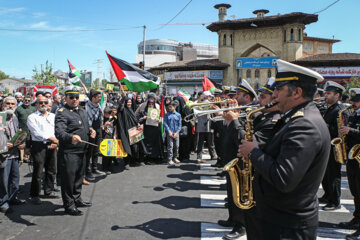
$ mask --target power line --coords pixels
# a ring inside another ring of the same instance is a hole
[[[190,0],[178,13],[165,24],[156,29],[153,29],[153,31],[162,29],[163,28],[169,24],[180,14],[181,14],[192,1],[193,0]]]
[[[144,26],[135,26],[133,27],[119,28],[115,28],[97,29],[83,29],[65,30],[67,29],[61,30],[43,29],[18,29],[4,28],[0,28],[0,31],[22,32],[60,32],[58,33],[65,32],[96,32],[113,31],[117,31],[129,29],[141,28]]]
[[[336,1],[332,3],[323,9],[314,13],[314,14],[318,14],[322,12],[327,10],[328,9],[332,6],[336,4],[336,3],[340,1],[341,0],[336,0]]]

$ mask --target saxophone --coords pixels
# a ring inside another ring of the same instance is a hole
[[[353,146],[350,150],[348,155],[348,159],[355,159],[360,165],[360,144],[357,144]]]
[[[347,151],[345,139],[345,135],[341,134],[340,129],[344,124],[342,117],[343,112],[352,108],[352,106],[349,106],[339,111],[337,119],[338,135],[338,137],[331,140],[331,145],[335,146],[334,147],[334,150],[335,160],[340,163],[344,165],[347,160]]]
[[[227,171],[229,175],[232,189],[233,200],[236,206],[241,209],[249,209],[255,206],[256,203],[254,199],[252,182],[254,178],[253,173],[252,163],[248,157],[244,157],[240,163],[238,158],[234,159],[224,166],[223,171]],[[249,112],[246,117],[246,130],[245,141],[253,141],[253,136],[254,132],[252,116],[256,113],[265,109],[275,106],[278,102],[273,102]]]

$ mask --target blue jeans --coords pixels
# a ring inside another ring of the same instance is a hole
[[[179,141],[179,134],[175,139],[169,136],[167,132],[167,155],[168,161],[174,160],[173,159],[178,157]]]
[[[0,206],[16,197],[17,194],[19,189],[19,178],[20,180],[19,171],[19,158],[15,158],[11,159],[8,159],[5,168],[0,168]]]

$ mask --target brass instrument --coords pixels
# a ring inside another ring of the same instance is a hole
[[[357,160],[360,165],[360,144],[357,144],[353,146],[350,150],[348,155],[348,159],[353,159]]]
[[[352,108],[352,106],[349,106],[339,111],[337,119],[338,135],[338,137],[331,140],[331,145],[335,146],[334,147],[334,152],[335,160],[340,163],[344,165],[347,160],[347,153],[346,148],[345,135],[341,134],[340,129],[344,124],[343,119],[342,121],[343,112]]]
[[[252,183],[254,178],[253,174],[252,163],[248,157],[243,157],[243,159],[240,163],[238,157],[228,163],[224,168],[223,171],[227,171],[229,175],[232,189],[233,196],[233,200],[236,206],[241,209],[249,209],[255,206],[256,203],[254,199],[253,192],[253,188]],[[257,109],[253,110],[247,114],[246,119],[246,130],[245,141],[253,141],[253,120],[251,119],[254,114],[265,109],[275,106],[278,102],[273,102]]]
[[[209,110],[201,110],[194,108],[193,113],[188,115],[184,117],[184,121],[187,122],[189,122],[195,120],[195,119],[205,115],[216,113],[224,111],[238,110],[241,109],[254,108],[260,106],[258,105],[243,105],[245,106],[232,107],[228,108],[224,108]]]
[[[223,100],[221,101],[208,102],[198,103],[191,103],[189,104],[189,108],[191,109],[195,107],[202,106],[211,105],[225,103],[229,100]]]

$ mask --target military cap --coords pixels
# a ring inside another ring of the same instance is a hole
[[[290,63],[280,59],[277,59],[277,71],[274,86],[273,84],[274,89],[277,87],[279,87],[292,82],[295,81],[302,82],[306,82],[314,85],[319,81],[323,81],[324,78],[318,73],[308,68],[303,67],[295,64]]]
[[[248,93],[248,94],[257,100],[258,100],[258,99],[257,95],[255,91],[245,79],[242,79],[238,86],[236,88],[237,91],[240,91]]]
[[[80,93],[79,88],[75,86],[70,85],[64,88],[66,89],[64,91],[65,95],[70,94],[78,94]]]
[[[224,92],[221,90],[216,88],[213,93],[215,94],[213,95],[217,95],[217,96],[222,94]]]
[[[359,102],[360,100],[360,88],[352,88],[348,90],[350,91],[349,92],[351,97],[350,101],[357,102]]]
[[[274,90],[273,85],[274,81],[275,83],[275,79],[274,77],[270,77],[268,80],[268,81],[262,88],[258,89],[258,92],[264,92],[262,93],[272,94]]]
[[[342,93],[346,90],[343,86],[333,81],[327,81],[324,87],[325,91],[333,91],[337,92]]]
[[[236,88],[232,86],[231,86],[228,91],[229,91],[228,94],[229,95],[236,95]]]

